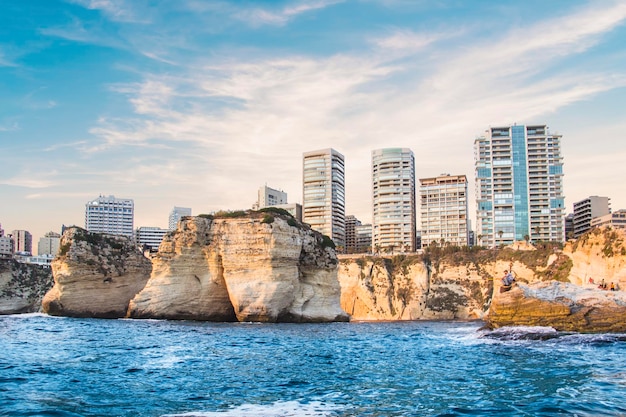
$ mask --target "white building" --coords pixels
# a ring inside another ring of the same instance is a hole
[[[85,218],[85,229],[92,232],[126,236],[132,239],[134,228],[134,203],[132,199],[120,199],[116,198],[112,195],[106,197],[100,196],[96,199],[86,203]]]
[[[602,216],[596,217],[591,220],[591,227],[612,226],[610,227],[617,228],[626,229],[626,209],[621,209],[616,211]]]
[[[476,237],[481,244],[489,246],[508,244],[525,239],[549,241],[564,241],[564,217],[565,213],[563,187],[563,161],[560,144],[561,135],[549,133],[547,125],[512,125],[514,126],[493,127],[486,131],[485,135],[474,140],[477,217]]]
[[[168,225],[169,230],[175,230],[177,227],[178,221],[183,217],[192,215],[192,208],[178,207],[175,206],[169,214]]]
[[[170,230],[157,227],[139,227],[136,231],[135,237],[137,246],[143,247],[144,245],[151,251],[157,251],[164,237]]]
[[[610,203],[610,198],[607,197],[591,196],[590,197],[574,203],[573,208],[574,209],[573,216],[574,238],[578,238],[592,227],[592,220],[598,217],[602,217],[611,214]]]
[[[334,242],[337,248],[341,251],[345,246],[345,166],[344,155],[331,148],[303,153],[303,221],[319,232],[330,237]]]
[[[11,234],[14,244],[14,252],[18,252],[23,254],[27,254],[32,255],[32,234],[25,230],[13,230]]]
[[[275,207],[275,206],[288,204],[287,197],[287,193],[281,190],[274,189],[267,186],[263,186],[259,188],[257,202],[255,203],[253,208],[256,210],[263,208],[270,207]]]
[[[39,239],[38,245],[38,249],[37,254],[40,256],[48,255],[55,256],[59,249],[60,245],[61,235],[57,233],[53,232],[49,232]]]
[[[415,252],[416,238],[416,212],[415,189],[415,162],[413,152],[407,148],[386,148],[372,151],[373,218],[372,229],[373,251],[404,252]]]
[[[468,246],[468,201],[467,197],[468,189],[467,177],[463,175],[452,176],[447,174],[436,177],[420,179],[421,235],[422,249],[434,242],[438,245],[442,242],[456,246]]]
[[[5,236],[4,231],[0,224],[0,258],[12,257],[14,252],[14,244],[11,235]]]

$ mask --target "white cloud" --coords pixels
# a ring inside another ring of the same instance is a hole
[[[14,67],[18,65],[16,64],[8,58],[6,56],[4,52],[0,48],[0,67]]]
[[[5,185],[20,187],[29,188],[47,188],[53,186],[55,183],[49,180],[42,180],[25,177],[15,177],[4,180],[0,180],[0,184]]]
[[[406,29],[396,29],[389,36],[378,38],[373,40],[374,44],[381,48],[386,49],[399,51],[416,52],[420,50],[442,38],[442,34],[428,33],[419,33]],[[446,38],[451,35],[445,35]]]
[[[106,15],[109,19],[120,22],[131,23],[149,23],[150,19],[146,16],[145,11],[148,9],[142,8],[142,14],[132,8],[144,2],[136,0],[130,2],[126,0],[70,0],[73,2],[83,7],[93,10],[99,10]]]
[[[182,181],[194,181],[184,173],[191,172],[206,185],[207,199],[224,208],[239,208],[253,201],[256,187],[264,183],[287,190],[291,201],[299,201],[302,151],[332,146],[347,156],[348,211],[368,222],[370,206],[369,167],[371,149],[391,146],[412,147],[418,158],[418,178],[444,173],[473,175],[472,138],[490,125],[501,123],[540,122],[559,109],[597,94],[626,85],[626,72],[607,73],[590,67],[559,66],[561,59],[577,55],[600,42],[601,37],[626,19],[626,8],[622,3],[599,10],[589,9],[510,31],[498,39],[483,39],[470,44],[467,38],[457,37],[457,53],[433,55],[425,48],[439,39],[454,37],[459,32],[423,34],[401,29],[374,42],[377,48],[361,54],[338,54],[321,60],[298,56],[230,63],[221,63],[208,59],[203,67],[190,67],[173,75],[151,74],[139,83],[115,86],[115,91],[128,95],[136,114],[124,119],[103,119],[91,132],[105,140],[98,150],[127,145],[151,147],[170,145],[171,158],[176,159],[176,151],[183,148],[195,155],[193,159],[173,161],[163,172]],[[276,24],[311,7],[277,13]],[[141,178],[154,170],[148,166],[138,169],[129,178]],[[398,50],[408,51],[415,56],[397,63]],[[320,1],[319,7],[330,4]]]
[[[242,9],[234,14],[235,17],[253,26],[272,25],[284,25],[294,18],[300,15],[308,12],[325,8],[342,2],[344,0],[312,0],[308,1],[300,1],[276,11],[272,11],[267,9],[261,8]]]

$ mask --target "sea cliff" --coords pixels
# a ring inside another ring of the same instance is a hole
[[[602,281],[620,290],[626,288],[626,234],[623,230],[595,229],[563,247],[559,244],[517,242],[510,246],[491,249],[446,246],[429,248],[422,254],[377,256],[343,255],[338,260],[330,240],[281,211],[231,213],[224,217],[204,216],[183,218],[176,230],[166,236],[157,254],[150,261],[121,238],[91,234],[81,229],[70,229],[63,237],[61,250],[52,266],[55,284],[43,300],[43,310],[49,314],[88,317],[113,317],[272,322],[318,322],[356,320],[485,320],[489,327],[551,323],[553,327],[580,331],[615,331],[620,325],[606,323],[611,311],[621,320],[621,297],[596,288]],[[501,280],[504,270],[511,270],[517,279],[517,287],[508,292],[501,292]],[[574,318],[589,303],[597,307],[582,320]],[[553,321],[531,321],[529,317],[543,317],[556,310]],[[596,295],[581,298],[577,292],[581,289],[594,290]],[[543,285],[559,291],[535,291]]]
[[[335,252],[321,234],[296,221],[288,215],[270,211],[223,218],[187,217],[180,222],[176,231],[165,237],[153,262],[153,272],[146,286],[131,302],[128,316],[136,318],[153,318],[272,322],[314,322],[347,321],[348,317],[340,307],[340,288],[337,276],[337,260]]]
[[[12,259],[0,259],[0,315],[40,312],[42,299],[45,294],[53,286],[53,280],[50,268],[38,265],[20,263]]]
[[[54,280],[54,286],[45,296],[42,303],[43,312],[57,316],[108,318],[118,318],[126,316],[130,300],[145,286],[151,272],[151,262],[135,246],[131,240],[125,237],[92,233],[77,227],[72,227],[65,231],[61,239],[59,252],[51,264]]]

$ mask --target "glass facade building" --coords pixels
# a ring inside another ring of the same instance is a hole
[[[477,226],[476,237],[480,245],[493,246],[528,239],[535,241],[564,241],[564,217],[565,213],[563,189],[563,160],[560,147],[561,135],[549,133],[547,125],[514,125],[502,127],[493,127],[486,131],[485,135],[476,139],[474,144],[477,217]]]
[[[339,251],[344,251],[346,242],[345,227],[345,164],[344,155],[331,148],[303,153],[303,199],[302,214],[303,222],[307,223],[315,230],[330,237],[334,242]]]
[[[372,242],[374,251],[401,252],[410,252],[415,251],[416,239],[416,207],[415,184],[415,161],[413,152],[407,148],[386,148],[372,151],[372,185],[373,205]]]
[[[106,197],[100,196],[96,199],[86,203],[85,220],[85,229],[92,232],[126,236],[132,239],[134,231],[134,203],[132,199],[120,199],[116,198],[112,195]]]

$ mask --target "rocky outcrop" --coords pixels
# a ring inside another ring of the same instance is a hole
[[[12,259],[0,259],[0,315],[38,312],[41,308],[42,299],[45,293],[52,287],[53,283],[51,269],[43,266],[20,263]]]
[[[608,286],[612,282],[620,288],[626,289],[626,230],[605,227],[601,228],[594,228],[576,240],[568,242],[562,252],[572,260],[572,267],[569,274],[568,281],[578,285],[590,285],[591,281],[597,287],[603,280]]]
[[[621,291],[609,291],[590,288],[585,288],[569,283],[552,281],[536,283],[529,285],[516,285],[509,292],[500,293],[494,297],[487,320],[487,327],[496,328],[507,326],[548,326],[560,331],[589,332],[626,332],[626,293]]]
[[[339,305],[340,289],[337,277],[337,261],[335,253],[322,235],[299,223],[287,215],[271,212],[253,212],[224,218],[200,217],[187,217],[180,222],[177,231],[165,237],[153,262],[154,268],[148,284],[131,302],[128,315],[134,318],[195,319],[199,320],[281,322],[313,322],[346,321],[348,317]]]
[[[501,277],[504,270],[513,270],[519,282],[533,282],[543,280],[548,276],[559,276],[555,271],[568,257],[553,254],[550,249],[531,251],[526,244],[520,244],[523,249],[517,249],[517,245],[505,249],[491,250],[476,248],[434,248],[421,255],[371,256],[342,256],[339,268],[339,279],[342,289],[341,306],[355,320],[449,320],[453,319],[464,320],[483,319],[488,312],[494,291],[499,291]]]
[[[89,232],[80,228],[74,227],[65,231],[60,243],[59,253],[52,263],[54,286],[45,296],[42,303],[43,311],[51,315],[78,317],[113,318],[125,317],[130,300],[145,286],[151,271],[151,264],[127,237],[104,235]]]

